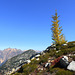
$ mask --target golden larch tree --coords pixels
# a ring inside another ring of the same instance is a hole
[[[62,28],[61,30],[62,26],[60,28],[59,26],[59,22],[58,17],[60,16],[57,16],[57,10],[54,17],[53,15],[52,17],[53,19],[52,24],[53,22],[52,26],[51,31],[52,29],[52,39],[55,45],[56,44],[62,44],[66,42],[65,40],[65,36],[64,38],[63,34],[61,34]]]

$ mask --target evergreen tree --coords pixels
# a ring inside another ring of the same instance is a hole
[[[53,19],[52,23],[53,21],[52,28],[51,29],[53,34],[52,35],[52,39],[55,45],[56,44],[62,44],[66,42],[65,39],[64,35],[62,33],[61,35],[62,28],[61,30],[62,26],[60,28],[59,26],[59,22],[58,17],[60,16],[57,16],[57,12],[56,11],[55,16],[52,16]]]

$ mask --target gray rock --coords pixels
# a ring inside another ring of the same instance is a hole
[[[73,61],[68,65],[67,69],[70,70],[75,71],[75,61]]]
[[[62,68],[67,68],[68,64],[69,66],[68,57],[67,56],[63,56],[60,60],[60,64]]]

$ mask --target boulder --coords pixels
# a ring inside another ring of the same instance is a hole
[[[62,60],[67,61],[68,61],[68,57],[67,56],[63,56],[62,59]]]
[[[62,44],[62,46],[67,46],[67,44]]]
[[[75,61],[72,61],[67,67],[68,71],[69,70],[75,71]]]
[[[26,60],[28,64],[32,61],[30,60]]]
[[[63,56],[60,60],[60,66],[63,68],[67,68],[68,64],[69,66],[68,57],[67,56]]]
[[[37,54],[36,56],[35,54],[35,58],[39,57],[40,55],[41,54]]]
[[[50,66],[52,64],[50,63],[46,63],[45,66],[46,68]]]

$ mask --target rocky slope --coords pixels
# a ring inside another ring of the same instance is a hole
[[[31,56],[37,53],[33,50],[28,50],[24,52],[23,53],[16,56],[12,58],[7,60],[5,64],[2,65],[2,67],[0,67],[0,73],[6,74],[7,72],[13,70],[11,69],[16,68],[22,64],[27,60],[30,59]]]
[[[14,70],[13,73],[10,75],[75,75],[75,41],[71,42],[66,43],[68,44],[56,45],[52,45],[48,47],[45,51],[41,52],[39,57],[38,58],[34,58],[37,56],[34,56],[31,60],[30,64],[25,64],[20,67],[22,68],[20,68],[15,72]]]
[[[19,49],[14,48],[16,49],[11,48],[7,48],[7,49],[2,50],[4,51],[0,50],[0,66],[2,64],[7,60],[17,55],[22,53],[23,51]]]

